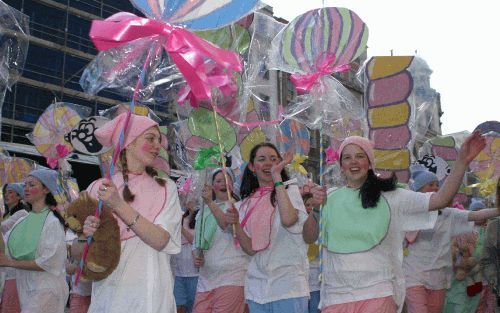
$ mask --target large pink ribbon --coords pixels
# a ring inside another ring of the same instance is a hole
[[[216,87],[205,71],[205,58],[209,58],[224,70],[241,72],[242,66],[238,54],[218,47],[200,38],[183,28],[160,21],[138,17],[134,14],[121,12],[113,15],[105,20],[93,20],[90,32],[90,37],[98,50],[103,51],[125,44],[137,39],[151,37],[164,37],[163,47],[184,77],[196,99],[211,99],[211,88]]]
[[[336,58],[335,54],[327,54],[329,53],[319,55],[316,62],[316,72],[312,73],[304,74],[292,74],[290,79],[295,86],[299,94],[303,94],[308,92],[317,84],[320,77],[330,75],[335,72],[341,73],[350,70],[350,64],[333,65]]]
[[[235,81],[234,81],[232,73],[227,71],[213,63],[204,63],[205,70],[203,71],[207,76],[207,80],[210,86],[219,88],[222,94],[227,97],[234,94],[238,91],[238,87]],[[181,106],[188,102],[189,102],[191,106],[196,108],[200,106],[199,104],[199,100],[193,92],[190,86],[186,85],[179,91],[178,96],[178,102]]]

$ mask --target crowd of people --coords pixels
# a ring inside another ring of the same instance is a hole
[[[441,186],[436,175],[418,166],[413,166],[409,189],[399,185],[395,176],[381,178],[374,170],[375,158],[372,144],[368,139],[354,136],[345,139],[339,149],[339,163],[346,185],[332,190],[316,185],[300,188],[295,180],[290,180],[285,168],[292,160],[292,153],[282,155],[272,143],[261,143],[252,148],[237,195],[233,173],[225,168],[213,170],[200,197],[179,197],[174,181],[158,177],[154,166],[160,151],[162,138],[157,123],[147,117],[132,114],[119,159],[118,170],[108,179],[98,179],[87,188],[89,195],[111,209],[118,223],[121,242],[121,256],[117,268],[104,280],[75,284],[74,276],[87,238],[101,227],[99,217],[86,217],[82,235],[74,234],[66,228],[54,197],[58,183],[57,172],[49,169],[33,170],[22,183],[9,184],[4,187],[5,207],[1,227],[6,249],[0,255],[0,268],[5,280],[0,306],[0,312],[65,312],[69,303],[69,312],[222,313],[339,313],[372,312],[391,313],[406,310],[410,313],[443,312],[499,312],[496,297],[500,280],[498,241],[500,237],[498,184],[496,207],[487,209],[481,201],[474,200],[468,210],[452,207],[452,201],[461,184],[468,165],[485,146],[484,138],[476,131],[460,147],[459,156],[445,182]],[[124,112],[95,132],[99,142],[106,146],[118,145],[126,116]]]

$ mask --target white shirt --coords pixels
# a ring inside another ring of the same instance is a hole
[[[405,294],[404,276],[402,270],[402,260],[403,256],[402,245],[404,234],[407,231],[433,228],[438,212],[428,212],[431,193],[419,193],[399,188],[389,192],[382,192],[382,196],[386,199],[391,211],[391,220],[387,234],[380,244],[374,247],[370,251],[348,254],[338,254],[330,252],[324,247],[323,254],[324,260],[320,307],[324,308],[331,305],[389,296],[393,295],[400,311],[401,310]]]
[[[48,312],[59,313],[63,313],[65,308],[68,297],[68,286],[65,279],[66,272],[65,267],[66,256],[65,235],[63,227],[57,218],[50,211],[45,221],[40,237],[34,261],[44,271],[39,271],[15,269],[15,277],[21,308],[23,312],[44,313]],[[27,215],[17,221],[19,224]],[[8,232],[7,237],[11,234]]]
[[[222,286],[244,286],[247,269],[250,257],[239,247],[235,246],[232,233],[228,231],[224,231],[218,226],[214,236],[212,245],[209,250],[204,250],[204,265],[200,268],[197,289],[198,292],[206,292]],[[219,207],[225,211],[225,204],[218,203]],[[201,216],[202,212],[197,214],[197,218]],[[211,210],[205,206],[204,210]]]
[[[454,208],[445,208],[439,216],[433,229],[419,231],[417,238],[414,243],[409,245],[409,254],[403,259],[403,269],[405,274],[406,288],[410,287],[422,285],[429,289],[436,290],[449,288],[451,283],[452,273],[451,241],[453,237],[474,231],[474,222],[469,222],[468,218],[470,211],[461,210]]]
[[[179,254],[173,256],[172,260],[172,264],[174,269],[174,275],[180,277],[195,277],[199,275],[199,270],[194,265],[194,261],[192,253],[193,251],[193,244],[188,241],[182,234],[181,241],[182,242],[181,251]],[[195,229],[189,229],[189,217],[185,217],[183,221],[183,228],[194,236]]]
[[[298,212],[298,220],[293,226],[286,228],[281,224],[279,211],[276,212],[272,226],[270,244],[268,248],[253,255],[249,262],[245,284],[245,295],[246,299],[262,304],[279,300],[309,296],[308,279],[308,273],[307,246],[302,237],[302,231],[307,215],[300,193],[296,185],[290,185],[287,190],[291,202],[293,206]],[[238,209],[242,202],[238,202],[236,206]],[[240,220],[245,217],[240,213]]]
[[[319,281],[320,269],[320,264],[319,257],[314,260],[309,262],[309,284],[310,292],[319,291],[321,286],[320,279]]]
[[[7,219],[1,222],[1,224],[0,228],[2,233],[4,237],[4,242],[7,242],[7,238],[6,233],[10,231],[15,224],[22,218],[26,217],[29,213],[25,210],[19,210]],[[0,268],[0,273],[4,273],[5,275],[5,280],[8,280],[15,279],[15,268],[7,267],[2,267],[4,268]]]
[[[118,266],[108,277],[103,280],[93,283],[91,302],[88,313],[167,313],[173,313],[177,311],[173,294],[173,279],[170,267],[170,255],[179,253],[181,248],[181,222],[182,214],[179,203],[176,186],[171,180],[167,178],[167,200],[165,206],[156,218],[153,223],[162,227],[170,234],[170,239],[163,251],[158,251],[146,244],[137,236],[121,242],[121,254]]]

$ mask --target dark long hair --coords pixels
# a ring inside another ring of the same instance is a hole
[[[194,230],[196,221],[195,219],[199,211],[200,210],[195,210],[193,214],[191,216],[189,222],[189,228]],[[191,212],[187,208],[182,217],[182,224],[184,220],[189,214]]]
[[[250,170],[248,164],[245,168],[242,178],[242,181],[240,189],[240,194],[242,200],[253,194],[254,191],[259,188],[258,180],[255,174]],[[253,164],[256,156],[257,151],[262,147],[268,147],[273,149],[281,160],[281,156],[277,148],[271,143],[260,143],[253,147],[250,153],[250,158],[249,163]],[[290,179],[284,168],[281,173],[282,180],[285,182]],[[271,202],[274,207],[276,204],[276,192],[274,189],[271,194]]]
[[[215,178],[218,174],[222,172],[222,169],[218,169],[213,173],[211,181],[212,184],[212,186],[215,179]],[[234,200],[239,201],[240,199],[232,190],[231,192],[231,196]],[[212,200],[216,200],[216,195],[214,190],[212,193]],[[232,181],[232,177],[231,176],[227,174],[231,179]],[[228,188],[228,186],[225,187]],[[234,184],[234,181],[233,182]]]
[[[361,199],[363,208],[372,208],[376,206],[380,198],[382,191],[391,191],[396,189],[397,185],[397,178],[394,172],[392,174],[389,178],[381,178],[375,175],[374,171],[370,168],[368,171],[367,179],[361,187],[359,192]]]

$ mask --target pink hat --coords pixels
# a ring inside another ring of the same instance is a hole
[[[347,138],[341,143],[339,150],[339,154],[341,157],[343,149],[347,146],[347,145],[352,144],[359,146],[366,154],[368,158],[371,165],[374,166],[375,162],[374,153],[373,146],[374,148],[374,143],[368,139],[363,137],[357,136],[351,136]]]
[[[120,134],[125,124],[127,113],[122,113],[95,131],[95,136],[101,144],[108,147],[111,146],[116,146],[119,142]],[[158,123],[147,117],[133,114],[131,115],[127,130],[123,148],[127,147],[132,142],[145,131],[154,126],[158,126]]]

